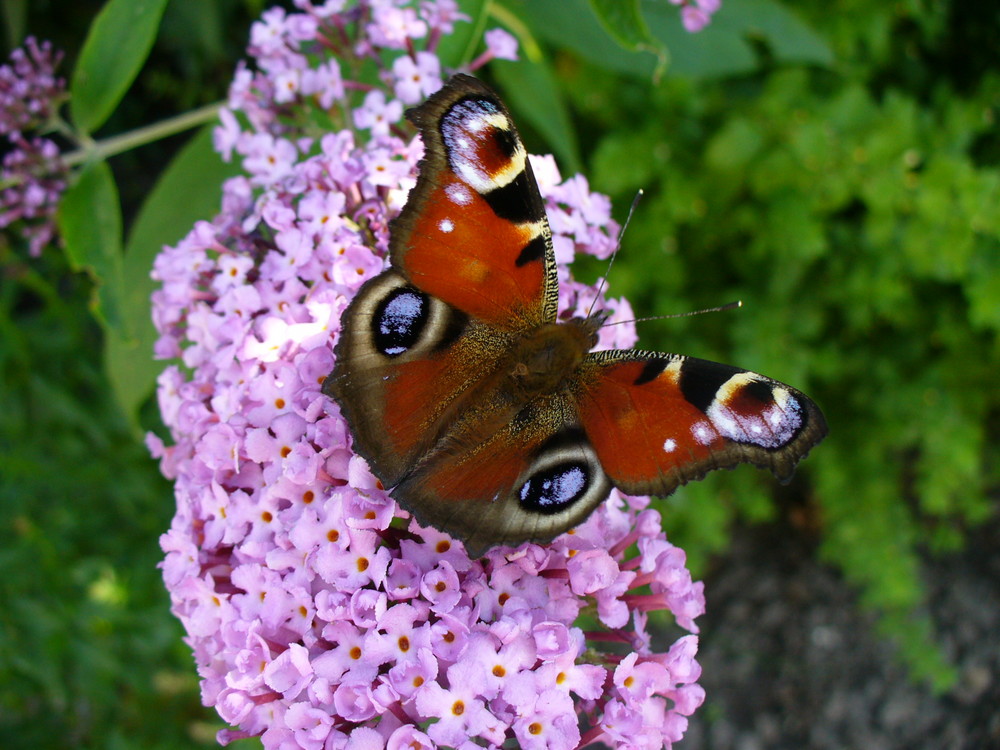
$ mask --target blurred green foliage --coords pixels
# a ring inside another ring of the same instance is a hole
[[[156,566],[161,557],[156,539],[169,525],[172,492],[120,414],[101,368],[99,325],[84,312],[91,285],[84,276],[70,274],[59,254],[51,253],[29,265],[12,258],[6,249],[2,260],[5,274],[0,301],[0,404],[0,508],[0,675],[0,744],[4,747],[177,747],[187,736],[192,720],[206,720],[191,697],[197,685],[190,657],[180,640],[181,628],[166,615],[169,603]]]
[[[642,346],[732,362],[789,382],[818,399],[832,429],[786,489],[754,469],[741,468],[684,488],[662,503],[671,536],[704,574],[714,553],[724,552],[735,520],[764,521],[782,514],[858,587],[916,676],[944,690],[953,678],[921,614],[920,555],[957,549],[967,529],[995,511],[997,448],[1000,299],[1000,76],[995,57],[1000,11],[987,4],[906,0],[892,3],[730,0],[699,36],[682,32],[674,6],[655,0],[629,4],[643,13],[609,36],[609,3],[583,0],[507,0],[494,5],[489,27],[503,21],[522,38],[522,60],[489,70],[517,116],[534,152],[556,152],[567,174],[580,163],[594,188],[612,195],[620,217],[639,188],[645,192],[611,277],[613,295],[627,294],[638,316],[670,314],[742,299],[743,311],[641,324]],[[73,266],[57,251],[29,260],[13,236],[0,240],[0,747],[162,748],[212,746],[217,720],[199,706],[196,677],[158,575],[158,540],[173,512],[172,493],[137,438],[158,423],[151,401],[136,415],[150,374],[142,342],[110,332],[108,319],[94,317],[95,281],[120,284],[125,323],[142,314],[129,290],[148,290],[148,265],[138,259],[184,233],[194,217],[161,197],[224,176],[204,158],[204,134],[167,167],[183,138],[116,157],[91,175],[123,220],[106,223],[124,258],[100,258],[100,242]],[[261,0],[176,0],[168,4],[148,61],[97,135],[113,134],[222,98]],[[5,38],[16,44],[28,32],[67,49],[64,75],[73,70],[85,28],[101,5],[13,0],[4,6]],[[469,15],[489,11],[490,3],[467,0]],[[585,278],[604,272],[593,262],[578,269]],[[191,211],[212,199],[207,187]]]
[[[200,704],[196,672],[179,623],[169,614],[169,601],[157,566],[162,557],[158,541],[174,513],[172,490],[142,444],[142,432],[159,424],[149,387],[149,345],[136,349],[134,328],[148,328],[149,263],[160,244],[181,238],[196,217],[208,217],[218,205],[219,168],[201,155],[195,186],[179,185],[166,163],[180,150],[178,163],[205,139],[174,138],[89,166],[60,208],[67,252],[51,247],[38,259],[29,259],[17,236],[0,235],[0,632],[0,748],[211,748],[222,722]],[[109,70],[122,99],[96,137],[124,132],[223,97],[260,5],[253,3],[176,0],[168,5],[152,52],[126,94],[120,69]],[[54,40],[67,54],[59,72],[70,79],[88,27],[101,4],[14,0],[4,5],[5,38],[16,44],[27,34]],[[121,410],[121,397],[135,381],[147,382],[135,404],[146,402],[140,415]],[[173,194],[168,202],[152,188],[159,176]],[[214,180],[214,193],[207,209],[202,194]],[[100,95],[105,109],[114,105],[106,89]],[[138,311],[132,292],[144,290]]]
[[[820,542],[820,553],[859,587],[915,674],[943,690],[954,679],[921,615],[920,553],[959,547],[966,529],[995,512],[997,417],[1000,399],[994,376],[1000,369],[1000,181],[997,118],[1000,95],[1000,69],[990,66],[992,51],[975,46],[984,24],[1000,33],[1000,11],[969,18],[946,3],[845,3],[834,12],[819,2],[804,19],[817,35],[794,46],[811,64],[791,64],[766,32],[743,35],[757,45],[758,65],[730,76],[667,76],[658,87],[595,72],[592,59],[563,60],[561,72],[574,107],[596,131],[585,173],[622,208],[640,187],[647,192],[624,242],[622,264],[612,272],[612,291],[627,294],[638,315],[667,314],[743,299],[741,312],[643,325],[642,346],[730,361],[794,384],[817,398],[829,418],[831,435],[800,468],[798,480],[775,504],[773,482],[748,468],[684,488],[664,504],[668,527],[700,568],[710,552],[724,550],[734,518],[762,519],[782,511]]]

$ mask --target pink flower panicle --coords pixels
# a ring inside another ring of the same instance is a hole
[[[403,105],[424,96],[446,77],[434,52],[436,42],[462,19],[454,1],[296,3],[297,12],[268,11],[252,31],[254,66],[240,68],[217,134],[218,149],[241,156],[245,174],[226,183],[221,214],[160,254],[153,273],[161,285],[153,297],[158,356],[181,359],[159,377],[159,404],[172,444],[151,435],[147,443],[176,488],[177,512],[162,542],[164,579],[197,661],[203,697],[234,728],[220,733],[220,741],[259,735],[265,748],[425,748],[481,745],[570,750],[597,740],[615,748],[661,748],[682,737],[689,714],[702,702],[694,634],[682,637],[665,653],[653,649],[647,623],[650,612],[667,610],[691,633],[704,607],[702,585],[691,580],[682,551],[668,542],[647,499],[614,493],[583,525],[547,544],[496,549],[473,561],[457,541],[410,519],[351,450],[350,434],[336,404],[321,393],[348,300],[363,282],[385,269],[389,221],[398,214],[414,181],[423,145],[401,121]],[[583,177],[562,180],[551,156],[532,160],[550,214],[560,263],[560,310],[568,316],[595,305],[630,320],[628,302],[609,299],[572,280],[565,265],[579,252],[607,256],[617,234],[608,199],[591,192]],[[379,67],[382,86],[374,87],[341,76],[361,59]],[[632,346],[634,325],[602,328],[600,346]],[[311,122],[338,117],[342,130],[313,132]]]
[[[0,66],[0,135],[6,136],[10,148],[3,157],[0,169],[0,229],[19,224],[20,234],[28,240],[31,255],[36,256],[56,237],[55,214],[59,199],[66,188],[68,171],[63,163],[56,142],[37,134],[46,129],[65,96],[65,80],[55,75],[55,70],[62,58],[62,53],[54,51],[49,41],[39,43],[30,36],[22,46],[12,52],[7,64]]]

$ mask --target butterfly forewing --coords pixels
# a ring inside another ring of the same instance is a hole
[[[419,178],[400,217],[391,224],[390,261],[418,287],[462,311],[501,328],[521,328],[556,319],[557,277],[545,209],[522,143],[507,110],[497,96],[473,77],[458,75],[422,105],[406,114],[420,129],[426,147]]]
[[[497,368],[508,344],[503,334],[487,328],[414,286],[392,269],[366,282],[345,312],[344,323],[335,352],[335,368],[324,384],[324,392],[336,399],[352,430],[355,451],[362,455],[385,486],[391,487],[403,478],[445,433],[458,414],[465,413],[475,400],[475,386],[486,371]]]

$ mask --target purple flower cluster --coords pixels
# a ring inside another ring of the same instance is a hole
[[[67,186],[67,169],[62,162],[57,145],[49,139],[35,133],[46,131],[65,96],[65,81],[54,73],[62,57],[61,53],[54,52],[49,42],[39,43],[30,36],[23,46],[12,51],[8,64],[0,66],[0,135],[6,136],[10,147],[0,164],[0,229],[19,223],[22,235],[28,240],[31,255],[37,256],[55,237],[55,213],[59,198]]]
[[[43,41],[40,45],[34,37],[28,37],[23,46],[15,49],[11,54],[8,63],[0,67],[0,134],[5,135],[37,129],[46,125],[54,116],[65,95],[65,80],[55,75],[55,70],[62,58],[62,52],[53,51],[50,41]]]
[[[219,151],[240,155],[246,174],[225,184],[222,213],[158,256],[154,272],[161,285],[153,297],[159,356],[181,358],[159,378],[159,403],[172,445],[150,435],[148,443],[175,487],[177,513],[162,541],[164,579],[197,661],[204,701],[234,728],[220,732],[220,741],[259,735],[265,748],[497,748],[512,740],[520,747],[570,750],[599,741],[616,748],[662,748],[682,738],[689,716],[703,701],[694,634],[681,637],[665,652],[654,650],[647,625],[651,612],[665,611],[690,632],[704,608],[702,585],[691,580],[683,551],[668,542],[647,499],[613,494],[585,523],[549,544],[498,548],[473,561],[457,541],[411,520],[352,451],[350,434],[336,404],[319,390],[332,365],[341,314],[360,285],[385,267],[389,225],[413,184],[423,145],[400,123],[403,105],[418,102],[442,83],[436,43],[462,19],[453,0],[296,2],[298,12],[268,11],[252,31],[253,66],[240,69],[216,141]],[[571,280],[564,264],[580,251],[604,257],[613,249],[616,230],[607,198],[591,193],[583,177],[561,180],[552,157],[532,160],[549,211],[560,265],[560,307],[565,315],[593,305],[612,309],[617,320],[631,319],[627,302],[610,300]],[[624,324],[602,328],[601,346],[632,346],[635,326]],[[508,36],[493,34],[481,59],[515,53]],[[381,86],[366,85],[341,73],[377,65]]]

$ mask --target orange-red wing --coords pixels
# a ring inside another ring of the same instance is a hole
[[[563,397],[544,398],[517,411],[508,411],[500,424],[480,427],[500,403],[490,404],[456,424],[447,439],[393,489],[393,497],[422,523],[432,525],[463,540],[470,555],[477,555],[492,545],[548,540],[580,523],[608,494],[610,486],[592,448],[578,429],[565,423],[572,412]],[[495,393],[498,402],[504,400],[503,394]]]
[[[510,117],[497,96],[474,78],[459,75],[422,105],[406,114],[419,127],[426,147],[417,182],[400,216],[391,225],[390,255],[393,266],[419,288],[475,318],[509,330],[519,330],[556,318],[557,282],[550,234],[544,207],[522,143]]]
[[[496,369],[509,344],[503,335],[410,286],[402,275],[391,269],[365,283],[348,308],[335,353],[335,368],[324,385],[324,392],[336,399],[352,430],[355,451],[365,457],[376,474],[388,488],[400,480],[440,438],[456,414],[470,407],[478,381]]]
[[[452,416],[467,400],[469,386],[480,373],[477,364],[461,358],[459,350],[451,349],[439,353],[431,358],[388,363],[383,366],[369,368],[357,361],[343,367],[328,381],[327,392],[335,396],[349,394],[351,398],[338,398],[342,411],[352,428],[355,451],[366,458],[375,473],[389,488],[405,475],[436,442]]]
[[[584,363],[576,398],[581,424],[611,482],[627,493],[669,495],[678,485],[700,478],[710,470],[748,463],[771,470],[780,480],[790,478],[796,464],[827,432],[823,415],[811,399],[788,386],[752,372],[712,362],[679,356],[644,352],[617,351],[592,353]]]

